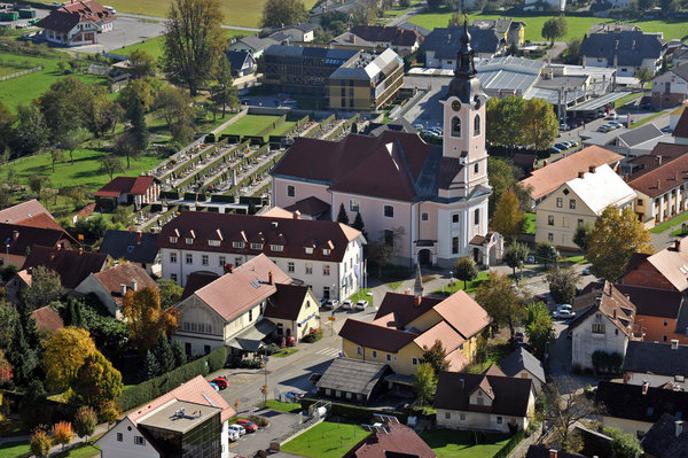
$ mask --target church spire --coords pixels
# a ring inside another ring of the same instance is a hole
[[[422,276],[421,272],[420,263],[416,263],[417,270],[416,272],[416,276],[414,284],[414,295],[417,297],[422,297],[423,295],[423,287]]]
[[[457,55],[454,76],[450,83],[449,88],[448,95],[457,97],[463,102],[470,102],[474,95],[480,91],[479,82],[476,76],[476,72],[474,60],[475,53],[471,46],[471,36],[468,30],[468,17],[464,10],[463,0],[461,0],[461,11],[464,15],[464,23],[462,29],[460,40],[460,46]]]

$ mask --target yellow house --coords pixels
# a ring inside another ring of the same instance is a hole
[[[319,302],[309,287],[283,284],[276,284],[277,292],[268,299],[263,315],[277,326],[277,334],[286,337],[292,336],[298,341],[313,330],[320,329]]]
[[[477,348],[477,339],[482,332],[491,322],[491,318],[482,307],[462,290],[443,300],[403,294],[387,293],[372,323],[348,318],[339,334],[343,340],[343,352],[345,357],[387,363],[395,373],[409,376],[414,374],[421,361],[424,351],[439,341],[446,353],[446,360],[451,371],[460,371],[474,359]]]

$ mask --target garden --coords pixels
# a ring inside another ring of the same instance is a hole
[[[284,444],[281,448],[282,451],[309,458],[340,458],[346,454],[355,445],[365,438],[370,433],[357,424],[345,423],[339,423],[328,421],[324,421]]]
[[[438,458],[491,458],[498,454],[509,442],[510,436],[503,434],[492,434],[478,433],[463,431],[441,430],[432,430],[420,434],[421,438],[434,450]]]

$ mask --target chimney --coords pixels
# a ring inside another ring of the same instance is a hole
[[[292,215],[293,215],[293,219],[300,219],[301,215],[300,211],[299,210],[295,210]]]
[[[19,237],[19,235],[20,235],[18,230],[13,230],[12,234],[12,238],[15,242]]]
[[[419,308],[422,302],[422,296],[418,295],[417,294],[414,298],[414,306]]]
[[[141,231],[137,231],[136,234],[136,244],[139,245],[141,244],[142,240],[142,233]]]
[[[271,271],[269,271],[268,274],[268,284],[271,285],[273,284],[273,275]]]
[[[681,243],[680,239],[675,239],[673,245],[673,250],[677,252],[680,252]]]
[[[675,437],[677,438],[682,434],[683,430],[683,421],[679,420],[677,420],[674,422],[675,426]]]
[[[671,349],[674,350],[678,350],[679,346],[679,340],[677,339],[671,339]]]
[[[647,395],[649,388],[649,382],[647,381],[643,381],[642,388],[642,395]]]
[[[83,255],[84,254],[84,250],[83,247],[79,247],[79,255]]]
[[[135,293],[137,290],[137,288],[138,284],[136,280],[133,280],[131,284],[131,288]]]
[[[578,178],[582,178],[580,179],[584,178],[584,173],[586,172],[582,171],[579,171],[578,174]]]
[[[615,307],[613,310],[613,319],[616,319],[617,317],[617,310]]]
[[[590,173],[595,173],[596,169],[596,166],[592,165],[588,167],[590,168],[588,169]]]
[[[121,295],[124,297],[126,295],[127,291],[127,285],[125,284],[121,284]]]
[[[549,449],[549,458],[558,458],[558,451],[555,449]]]
[[[658,166],[662,165],[662,161],[663,159],[661,155],[655,155],[656,163]]]
[[[273,228],[277,228],[279,224],[279,222],[277,221],[272,221],[271,224]]]

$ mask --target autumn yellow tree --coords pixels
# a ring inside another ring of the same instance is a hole
[[[55,390],[64,390],[70,387],[86,358],[96,353],[97,349],[88,331],[82,328],[66,327],[59,330],[46,340],[43,355],[43,363],[46,374],[46,379]]]
[[[74,436],[74,432],[71,423],[66,421],[62,421],[54,424],[52,428],[52,436],[55,442],[63,447],[70,443]]]
[[[96,352],[85,359],[84,363],[78,371],[73,387],[75,393],[78,399],[84,404],[95,407],[103,405],[108,402],[117,399],[123,390],[122,378],[121,374],[100,352]]]
[[[650,235],[631,208],[627,207],[622,211],[615,207],[610,206],[599,216],[590,235],[587,257],[592,264],[592,273],[601,278],[612,281],[618,280],[624,273],[632,255],[636,253],[651,254],[653,250],[650,241]]]
[[[129,291],[124,298],[122,310],[128,326],[131,340],[136,344],[138,349],[144,353],[154,347],[161,335],[168,335],[177,327],[178,313],[176,309],[172,308],[165,310],[161,307],[160,295],[157,289],[145,288],[135,292]]]
[[[523,221],[523,213],[520,208],[520,202],[516,194],[512,189],[507,189],[500,197],[497,203],[491,225],[493,229],[501,234],[507,239],[512,240],[520,233]]]

